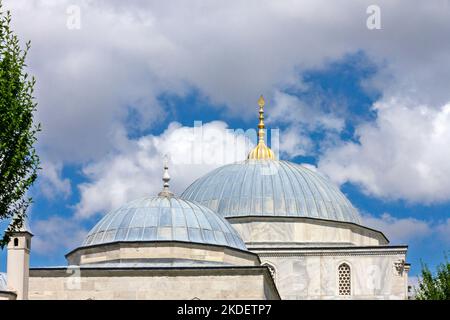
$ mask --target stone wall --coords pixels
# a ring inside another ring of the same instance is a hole
[[[233,217],[227,219],[238,232],[246,244],[266,243],[286,244],[291,246],[297,244],[306,245],[309,243],[318,244],[316,243],[340,244],[364,246],[385,245],[389,243],[385,236],[380,232],[375,230],[351,223],[296,217]]]
[[[263,299],[280,299],[269,272],[264,267],[242,268],[213,268],[171,269],[136,269],[132,270],[126,269],[82,269],[71,275],[71,271],[66,269],[31,269],[29,299],[165,299]]]
[[[244,266],[252,266],[259,265],[259,261],[258,256],[250,252],[217,245],[208,245],[200,244],[171,241],[169,242],[120,242],[79,248],[66,255],[69,265],[83,265],[113,262],[139,261],[164,260],[176,259],[203,262],[207,262],[211,264],[220,264]]]
[[[269,250],[259,251],[261,262],[268,264],[274,271],[276,284],[282,299],[407,299],[407,285],[408,279],[407,268],[397,268],[405,258],[406,248],[388,248],[344,249],[334,248],[322,249],[318,248],[313,250],[293,250],[286,252],[275,250]],[[351,296],[339,296],[339,281],[338,268],[343,262],[350,266],[351,284]]]

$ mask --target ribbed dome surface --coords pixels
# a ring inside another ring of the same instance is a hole
[[[246,250],[245,244],[237,233],[226,220],[208,208],[179,198],[159,196],[158,197],[144,198],[130,202],[104,216],[88,234],[82,246],[102,244],[120,241],[179,241],[228,246],[237,249]]]
[[[360,224],[358,212],[340,190],[323,176],[301,165],[286,161],[270,160],[246,160],[246,161],[223,166],[198,179],[183,192],[181,198],[197,202],[217,212],[224,217],[245,216],[288,216],[305,217],[350,222]]]

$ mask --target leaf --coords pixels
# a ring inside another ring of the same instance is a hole
[[[10,25],[12,17],[10,11],[1,12],[2,5],[0,0],[0,220],[12,219],[11,224],[0,240],[0,248],[8,243],[8,234],[23,225],[27,210],[32,201],[27,195],[27,191],[36,180],[40,162],[34,146],[37,139],[36,135],[41,129],[40,124],[34,123],[34,115],[37,105],[33,93],[35,81],[34,77],[30,78],[26,71],[26,58],[30,45],[29,40],[25,45],[25,49],[21,48],[18,36],[11,29]]]

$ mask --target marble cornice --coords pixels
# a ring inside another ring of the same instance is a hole
[[[335,248],[337,247],[329,248],[293,248],[289,249],[283,248],[278,249],[276,248],[262,248],[250,247],[249,250],[257,254],[261,257],[281,257],[304,256],[367,256],[365,255],[374,256],[399,255],[406,254],[407,250],[407,247],[384,247],[378,248],[374,247],[360,248]]]

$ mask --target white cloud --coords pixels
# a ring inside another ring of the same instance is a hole
[[[395,217],[388,213],[385,213],[380,216],[375,216],[367,213],[361,215],[363,225],[383,232],[392,244],[405,244],[418,243],[428,239],[433,238],[432,241],[446,245],[450,244],[450,218],[446,220],[430,219],[423,220],[411,217],[399,218]]]
[[[309,137],[309,133],[316,131],[322,131],[329,135],[329,139],[333,139],[332,135],[339,133],[343,129],[345,124],[343,119],[333,114],[324,112],[318,102],[315,106],[307,105],[297,97],[280,91],[276,91],[273,98],[273,104],[268,107],[267,114],[267,123],[270,125],[286,125],[286,129],[281,132],[280,139],[280,150],[283,155],[289,158],[307,155],[314,155],[316,146],[313,140]]]
[[[368,30],[366,26],[367,8],[373,1],[265,1],[255,0],[240,2],[170,1],[140,1],[4,0],[4,6],[12,10],[14,27],[23,39],[32,39],[32,48],[28,56],[31,73],[37,77],[38,119],[44,125],[39,144],[44,161],[54,163],[84,163],[101,159],[114,150],[117,132],[123,131],[130,107],[138,112],[136,125],[142,128],[161,122],[166,116],[157,99],[160,94],[167,92],[183,95],[194,87],[213,104],[224,105],[235,115],[243,118],[255,115],[255,99],[263,92],[273,104],[273,121],[287,121],[294,110],[301,122],[292,123],[281,146],[284,153],[291,157],[311,152],[311,142],[305,136],[319,125],[339,130],[343,120],[330,114],[325,114],[304,106],[292,97],[280,95],[280,90],[287,87],[301,88],[304,84],[298,77],[305,69],[322,68],[326,63],[362,49],[380,68],[377,77],[363,84],[369,88],[377,87],[388,102],[391,97],[401,96],[421,103],[426,109],[407,104],[384,111],[379,110],[378,123],[360,127],[361,145],[351,143],[329,150],[320,163],[338,181],[353,181],[363,186],[366,191],[377,196],[409,199],[413,201],[444,201],[450,199],[446,163],[450,163],[448,155],[443,151],[444,133],[439,132],[439,121],[446,123],[447,117],[441,106],[450,100],[448,86],[450,75],[449,9],[448,1],[411,1],[407,4],[387,0],[377,2],[381,9],[382,30]],[[81,8],[81,30],[70,30],[66,27],[68,6],[76,4]],[[405,123],[416,120],[414,132],[405,131]],[[420,130],[427,130],[423,134],[432,140],[425,142]],[[409,119],[400,124],[402,115]],[[335,139],[327,136],[326,141]]]
[[[269,106],[268,119],[268,123],[287,124],[295,124],[304,126],[309,131],[313,131],[318,129],[340,131],[342,130],[345,124],[344,119],[340,118],[333,114],[325,113],[318,105],[310,106],[312,105],[307,105],[297,97],[280,91],[275,91],[273,99],[273,105]],[[316,100],[320,100],[318,96]]]
[[[397,218],[392,216],[388,213],[385,213],[378,217],[366,214],[362,216],[363,225],[383,232],[390,242],[396,244],[406,244],[411,242],[411,240],[419,240],[430,235],[433,232],[431,223],[413,218],[410,217],[406,218]]]
[[[422,202],[429,203],[447,201],[450,197],[450,151],[448,147],[450,139],[450,103],[445,105],[438,109],[416,104],[407,99],[393,99],[376,103],[374,107],[378,112],[378,116],[375,122],[365,123],[359,126],[356,131],[359,142],[344,142],[337,146],[327,149],[319,162],[319,169],[328,175],[336,182],[340,184],[351,182],[361,186],[365,193],[379,197],[390,199],[404,199],[414,202]]]
[[[111,134],[122,126],[127,113],[127,106],[133,106],[141,115],[141,126],[149,126],[165,116],[157,101],[158,94],[168,91],[182,95],[194,86],[213,103],[224,104],[239,116],[248,117],[253,114],[252,106],[260,92],[270,96],[286,85],[300,87],[301,82],[296,75],[305,69],[321,67],[325,62],[338,59],[347,53],[363,50],[381,66],[385,66],[384,72],[372,83],[387,94],[403,92],[422,99],[442,102],[448,100],[447,85],[450,72],[449,42],[445,41],[450,30],[446,1],[429,3],[418,0],[405,4],[386,0],[378,2],[382,16],[382,30],[368,30],[366,26],[367,8],[371,1],[283,1],[262,1],[258,0],[239,2],[172,1],[168,3],[157,1],[96,1],[4,0],[4,7],[12,9],[14,26],[22,38],[33,41],[29,64],[38,81],[36,91],[39,102],[39,119],[44,123],[41,144],[52,161],[84,161],[101,157],[113,147]],[[81,12],[81,30],[69,30],[66,26],[68,17],[66,11],[69,5],[79,5]]]
[[[81,200],[77,206],[76,215],[83,218],[88,217],[96,213],[107,211],[137,197],[156,195],[162,188],[161,176],[162,178],[163,155],[168,154],[170,158],[170,174],[172,178],[170,182],[171,188],[174,192],[179,193],[197,178],[217,167],[228,163],[244,159],[251,144],[245,136],[236,134],[228,130],[225,123],[217,121],[205,124],[201,127],[183,127],[176,123],[172,123],[166,131],[159,136],[145,136],[135,140],[129,140],[123,137],[118,140],[117,149],[115,153],[108,157],[85,167],[82,172],[89,178],[90,182],[79,185],[81,196]]]
[[[292,126],[282,131],[280,139],[280,146],[279,146],[281,154],[291,158],[298,156],[311,155],[313,150],[314,146],[313,142],[309,136],[301,133],[301,129]]]
[[[71,194],[71,184],[69,178],[62,178],[62,163],[57,164],[49,162],[43,162],[41,165],[42,170],[39,179],[41,179],[39,182],[38,188],[41,193],[49,199],[53,199],[56,195],[61,195],[66,198]]]
[[[80,222],[71,218],[65,218],[53,215],[45,219],[33,221],[33,225],[32,232],[36,235],[33,239],[33,251],[40,255],[47,256],[51,256],[58,252],[61,248],[67,250],[73,249],[81,244],[87,232],[80,224]]]

